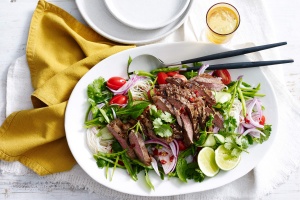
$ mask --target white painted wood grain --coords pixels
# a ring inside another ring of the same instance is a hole
[[[38,0],[0,0],[0,84],[5,84],[7,70],[10,63],[17,58],[25,54],[28,27],[30,22],[30,17]],[[283,48],[279,50],[282,58],[295,58],[295,63],[289,66],[284,72],[285,82],[291,92],[296,99],[300,104],[300,65],[298,59],[300,51],[300,24],[299,26],[300,13],[298,9],[300,6],[300,0],[291,0],[287,1],[283,0],[274,1],[270,0],[265,0],[265,4],[268,9],[278,41],[288,41],[288,48]],[[89,199],[97,199],[98,195],[94,194],[90,194],[86,191],[81,189],[77,189],[66,183],[48,182],[36,175],[17,176],[17,175],[2,174],[0,170],[0,200],[5,199],[12,200],[19,199],[23,200],[28,199],[66,199],[70,200]],[[271,194],[264,199],[271,200],[293,200],[300,199],[300,170],[295,171],[285,183],[279,187]],[[52,2],[66,10],[76,17],[78,20],[83,21],[73,0],[52,0]],[[0,98],[0,107],[3,101],[5,100]],[[5,117],[0,115],[0,119]]]

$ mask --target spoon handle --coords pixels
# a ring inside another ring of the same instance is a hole
[[[291,63],[295,61],[293,59],[289,59],[287,60],[281,60],[265,61],[247,62],[229,63],[221,64],[209,65],[208,70],[227,69],[234,69],[247,68],[264,66],[271,65],[282,64],[287,63]],[[181,68],[180,71],[187,71],[198,70],[202,67],[190,67],[186,68]]]
[[[196,58],[192,59],[185,60],[180,62],[181,64],[185,64],[199,62],[205,61],[218,59],[232,57],[245,54],[259,51],[276,47],[280,46],[285,45],[288,43],[286,42],[278,42],[280,43],[276,43],[258,46],[240,49],[223,52],[209,55]],[[168,66],[172,66],[173,64],[170,65],[166,64]]]

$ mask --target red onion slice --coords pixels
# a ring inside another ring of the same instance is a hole
[[[156,139],[153,139],[145,141],[145,144],[159,144],[166,148],[170,148],[168,144]]]
[[[239,124],[238,129],[237,128],[238,133],[242,134],[243,132],[244,134],[245,128],[242,124]]]
[[[171,142],[169,145],[174,156],[177,157],[177,149],[174,143],[175,142]]]
[[[260,103],[257,98],[253,98],[249,103],[246,108],[247,113],[247,117],[246,117],[250,122],[250,124],[254,125],[256,127],[260,128],[264,128],[264,126],[260,124],[259,125],[259,121],[256,121],[254,120],[252,115],[253,113],[254,106],[256,106],[257,112],[261,114],[260,115],[262,114],[261,107]],[[259,105],[256,105],[257,104]],[[261,119],[261,116],[260,117]]]
[[[177,158],[179,153],[179,146],[176,140],[172,140],[174,141],[169,144],[163,142],[156,139],[152,139],[144,142],[146,143],[144,144],[158,144],[162,146],[162,148],[159,148],[158,151],[158,159],[160,162],[162,166],[164,173],[167,174],[175,170],[177,162]]]
[[[179,152],[179,145],[177,141],[178,140],[173,140],[174,143],[176,147],[177,152],[176,150],[176,155],[178,158]]]
[[[99,109],[103,107],[104,105],[105,107],[105,103],[99,103],[101,104],[97,104],[97,106]]]
[[[128,91],[137,81],[147,79],[146,77],[140,76],[133,74],[135,75],[132,75],[128,81],[120,88],[118,90],[114,90],[109,88],[109,90],[113,92],[115,94],[113,95],[122,94],[126,94]]]
[[[249,129],[245,131],[242,135],[244,136],[248,134],[249,134],[254,137],[259,138],[260,138],[260,134],[261,135],[265,136],[265,134],[259,130],[255,128],[251,128],[253,129]]]
[[[175,169],[176,163],[176,158],[173,154],[171,150],[168,148],[162,147],[164,148],[158,149],[158,158],[162,166],[164,173],[167,174],[171,172]],[[172,161],[171,162],[172,155],[173,157]]]
[[[155,159],[156,158],[151,157],[152,162],[151,163],[152,166],[157,175],[160,176],[160,175],[157,162]]]
[[[203,74],[205,71],[209,66],[208,64],[204,64],[198,71],[198,75]]]

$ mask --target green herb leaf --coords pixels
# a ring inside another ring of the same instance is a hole
[[[189,148],[181,152],[180,153],[178,157],[178,159],[176,167],[176,172],[178,176],[179,179],[184,182],[187,182],[187,176],[186,171],[188,167],[188,166],[187,162],[185,158],[188,156],[193,154],[193,148]]]
[[[95,105],[102,102],[107,101],[113,96],[113,93],[111,91],[107,89],[104,78],[103,77],[99,77],[99,78],[95,80],[90,84],[88,85],[87,92],[88,98],[91,99],[89,102],[93,102],[91,100],[95,101],[94,102],[93,104]]]
[[[185,171],[187,179],[191,179],[195,181],[196,182],[202,182],[204,180],[205,176],[201,170],[199,168],[198,163],[194,162],[187,164],[186,173]]]
[[[155,118],[153,121],[153,126],[156,130],[157,129],[161,126],[163,125],[163,123],[161,119],[162,118]]]
[[[105,167],[107,162],[104,160],[100,158],[97,158],[96,161],[98,167],[101,168]]]
[[[160,116],[160,118],[164,121],[168,123],[174,123],[175,119],[174,118],[170,113],[166,112],[162,112]]]
[[[173,132],[172,131],[172,127],[171,129],[170,124],[161,124],[163,125],[158,126],[160,127],[154,128],[155,133],[160,136],[163,137],[168,137],[172,136]]]
[[[116,115],[118,116],[121,115],[126,117],[130,117],[134,119],[135,119],[141,115],[146,107],[151,103],[144,101],[142,101],[132,106],[127,106],[124,108],[119,109],[121,110],[116,111]]]
[[[194,67],[199,67],[203,66],[203,63],[199,62],[196,62],[194,63],[193,64]]]
[[[208,135],[206,131],[201,131],[200,134],[199,139],[193,143],[195,143],[195,145],[200,146],[202,146],[205,142],[207,138]]]
[[[150,105],[149,108],[150,116],[151,116],[154,129],[154,132],[158,135],[162,137],[167,137],[172,136],[173,132],[173,131],[170,125],[175,122],[175,119],[170,113],[166,112],[161,111],[163,110],[158,110],[156,106],[154,105]]]
[[[265,135],[260,135],[260,138],[253,138],[254,141],[260,144],[261,144],[266,141],[267,141],[271,134],[272,129],[271,125],[269,125],[265,124],[264,127],[264,129],[258,129],[260,130],[266,135],[264,136]]]
[[[198,75],[198,73],[199,72],[195,71],[191,70],[193,71],[188,71],[183,73],[184,76],[188,79],[190,79]]]

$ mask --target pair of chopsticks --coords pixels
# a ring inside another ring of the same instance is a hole
[[[280,43],[276,43],[258,46],[240,49],[223,52],[209,55],[192,59],[181,61],[181,64],[185,64],[197,62],[201,62],[210,60],[214,60],[224,58],[232,57],[246,54],[259,51],[276,47],[285,45],[288,43],[286,42],[278,42]],[[292,59],[289,59],[285,60],[278,60],[264,61],[248,62],[226,63],[222,64],[208,65],[210,66],[206,69],[212,70],[223,69],[235,69],[244,68],[257,67],[271,65],[290,63],[294,62],[294,60]],[[181,68],[178,70],[182,71],[186,71],[199,70],[200,67],[189,67],[187,68]]]

